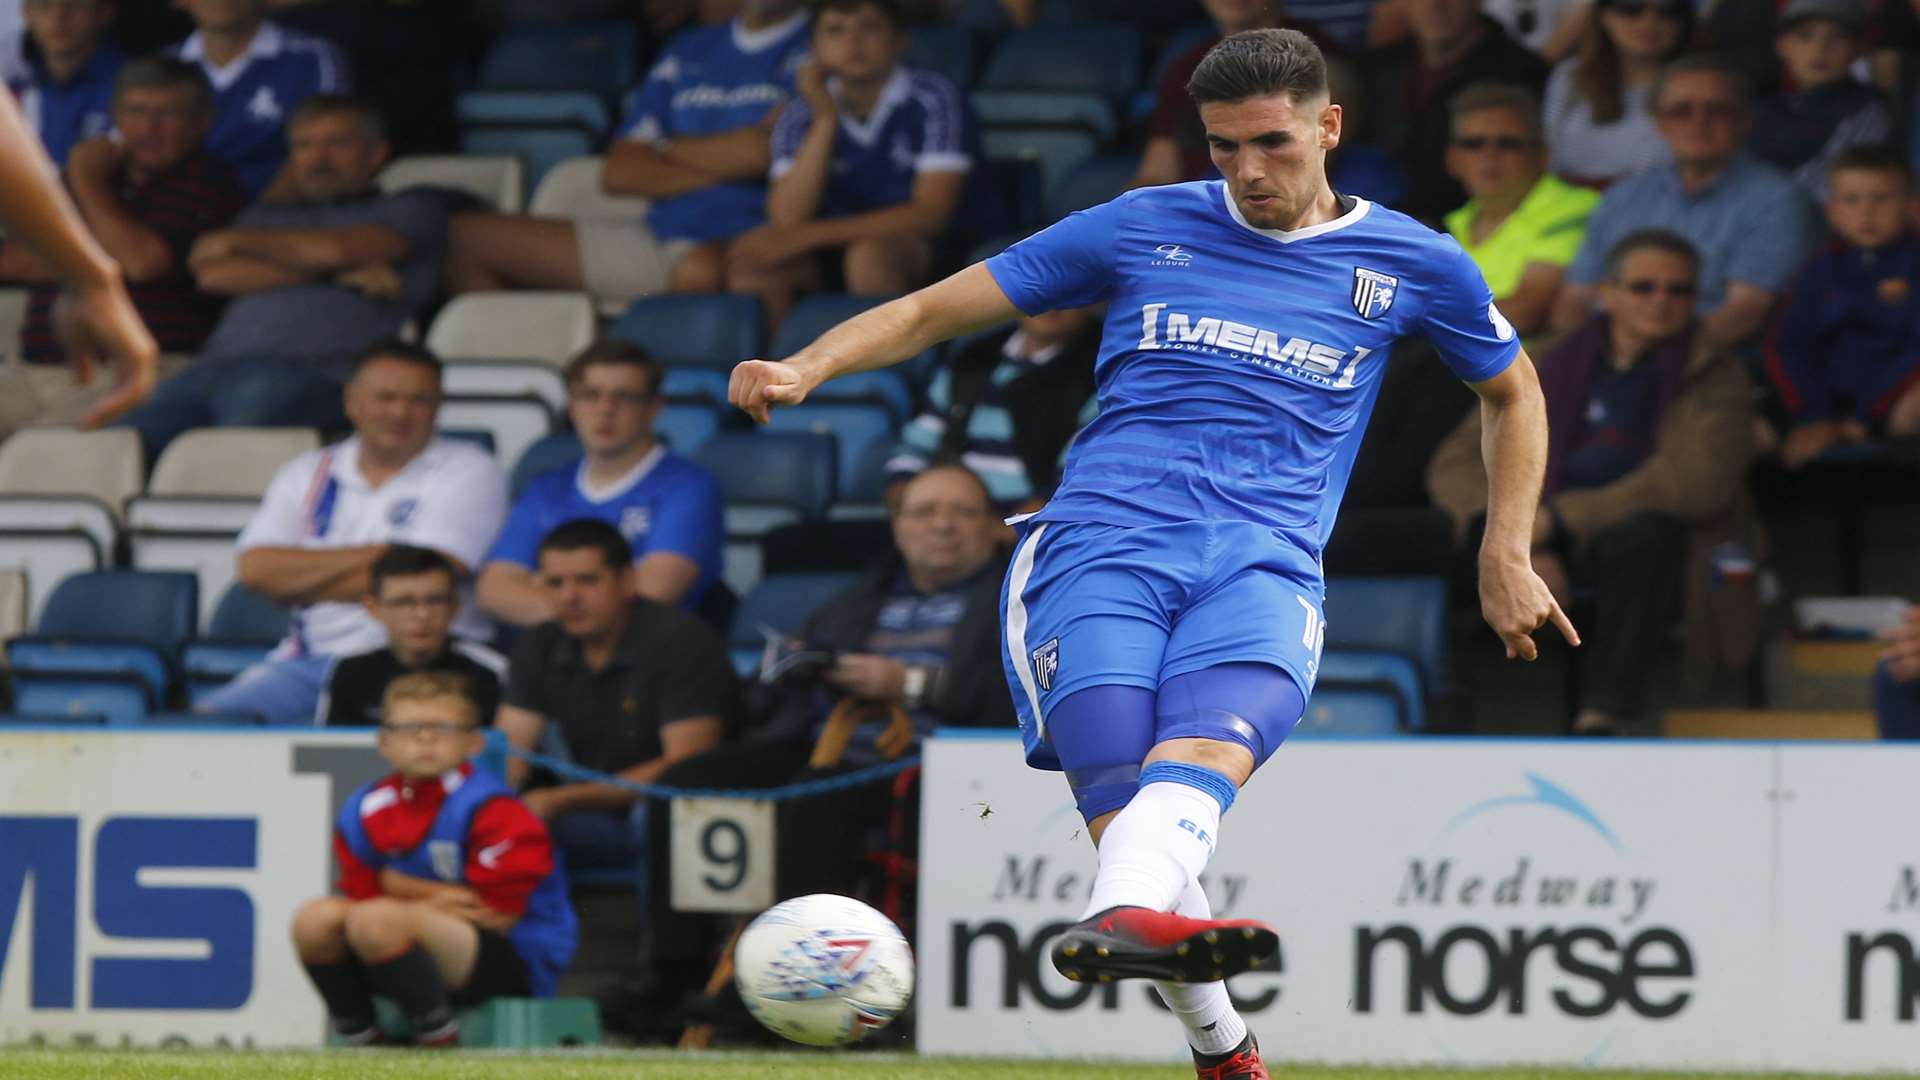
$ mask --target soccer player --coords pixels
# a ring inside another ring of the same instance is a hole
[[[1024,521],[1003,592],[1005,662],[1031,766],[1064,770],[1098,850],[1098,869],[1083,919],[1056,939],[1052,962],[1070,979],[1152,978],[1186,1031],[1201,1078],[1264,1078],[1269,1075],[1221,979],[1273,963],[1278,936],[1256,921],[1214,921],[1198,881],[1238,789],[1294,728],[1313,684],[1324,631],[1320,558],[1393,342],[1424,336],[1481,398],[1491,501],[1479,568],[1482,611],[1512,657],[1535,658],[1533,632],[1551,620],[1572,643],[1578,636],[1528,561],[1546,446],[1545,407],[1534,370],[1480,274],[1456,242],[1388,209],[1331,191],[1324,158],[1341,140],[1342,110],[1329,101],[1324,60],[1309,39],[1295,31],[1263,29],[1228,36],[1199,64],[1189,84],[1222,180],[1140,189],[1064,220],[987,261],[847,322],[782,362],[750,360],[734,368],[729,398],[762,421],[771,407],[797,403],[826,378],[896,362],[946,338],[1023,314],[1106,301],[1109,307],[1096,375],[1100,412],[1070,450],[1064,478],[1052,501]]]
[[[388,995],[403,1008],[421,1045],[451,1045],[459,1035],[453,1007],[501,996],[551,996],[577,945],[577,921],[547,828],[501,781],[467,760],[482,749],[477,710],[463,675],[425,670],[403,675],[387,685],[377,747],[395,771],[351,794],[338,814],[334,843],[342,894],[308,901],[294,916],[292,934],[299,958],[326,1004],[334,1031],[350,1046],[380,1042],[372,994]]]

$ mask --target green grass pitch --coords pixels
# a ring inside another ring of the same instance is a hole
[[[789,1080],[1108,1080],[1174,1080],[1194,1074],[1182,1067],[1073,1062],[995,1061],[926,1058],[897,1054],[758,1053],[643,1051],[597,1051],[558,1053],[373,1051],[277,1052],[29,1050],[0,1048],[0,1078],[32,1080],[383,1080]],[[1408,1070],[1286,1066],[1275,1074],[1296,1080],[1782,1080],[1782,1075],[1627,1072],[1564,1070]]]

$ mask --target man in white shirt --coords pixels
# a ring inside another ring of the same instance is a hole
[[[391,340],[363,351],[346,386],[345,406],[356,433],[341,443],[304,454],[281,469],[238,542],[238,580],[296,610],[288,638],[270,656],[200,703],[200,711],[259,714],[272,723],[311,723],[333,657],[377,649],[387,643],[385,629],[360,603],[369,591],[371,566],[394,543],[429,548],[448,556],[463,577],[478,564],[506,517],[507,478],[489,454],[471,443],[434,437],[435,416],[440,399],[440,361],[423,348]],[[469,601],[452,627],[457,636],[486,639],[492,626]]]

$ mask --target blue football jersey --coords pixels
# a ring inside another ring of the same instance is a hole
[[[66,83],[56,82],[48,73],[42,60],[30,58],[22,75],[10,83],[26,122],[39,137],[55,166],[64,166],[69,151],[75,144],[107,133],[112,127],[111,109],[116,80],[128,57],[113,45],[102,43],[80,69]]]
[[[1481,381],[1504,371],[1520,348],[1513,327],[1499,314],[1484,278],[1456,242],[1395,211],[1358,199],[1334,221],[1290,231],[1258,229],[1245,222],[1221,180],[1136,190],[1069,217],[988,260],[986,266],[1012,302],[1028,314],[1104,301],[1109,305],[1096,372],[1098,414],[1069,450],[1063,482],[1038,519],[1127,525],[1212,520],[1250,521],[1278,529],[1316,563],[1329,534],[1393,345],[1400,337],[1426,337],[1462,380]]]
[[[286,122],[297,105],[310,95],[346,93],[351,89],[348,68],[339,49],[327,40],[282,27],[270,21],[260,24],[246,52],[223,67],[216,67],[207,59],[201,35],[196,32],[177,48],[178,57],[201,66],[215,90],[215,119],[205,145],[212,154],[233,168],[249,195],[259,195],[271,182],[288,156]]]
[[[849,216],[909,202],[915,181],[920,172],[968,172],[979,155],[977,132],[964,96],[952,81],[937,73],[896,66],[869,116],[859,120],[842,110],[834,143],[828,178],[819,213],[821,217]],[[773,131],[771,177],[779,180],[791,167],[814,117],[805,100],[796,98],[783,108]],[[829,88],[838,96],[838,79],[829,79]]]
[[[791,93],[794,71],[806,57],[807,15],[800,12],[778,24],[749,31],[738,18],[723,26],[694,29],[675,36],[643,82],[632,114],[625,122],[621,136],[652,142],[670,142],[675,137],[719,134],[763,122]],[[659,238],[704,241],[733,237],[765,222],[766,184],[756,181],[729,181],[652,202],[648,217],[649,228]]]

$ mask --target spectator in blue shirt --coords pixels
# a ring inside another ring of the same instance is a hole
[[[800,0],[746,0],[740,15],[724,25],[688,30],[672,40],[642,84],[634,112],[607,151],[599,186],[606,195],[631,197],[628,208],[612,204],[585,207],[568,219],[471,212],[454,219],[448,270],[450,292],[520,288],[583,290],[604,301],[623,304],[639,296],[671,292],[714,292],[723,290],[730,241],[764,222],[769,136],[778,106],[789,97],[794,69],[805,56],[807,16]]]
[[[1657,130],[1672,152],[1672,162],[1648,169],[1610,187],[1588,222],[1588,229],[1551,318],[1551,328],[1559,333],[1580,325],[1593,313],[1609,251],[1629,234],[1644,229],[1667,229],[1687,238],[1701,254],[1695,303],[1701,338],[1717,347],[1735,350],[1755,343],[1776,300],[1817,238],[1817,220],[1810,202],[1785,174],[1741,152],[1752,115],[1746,76],[1719,57],[1696,55],[1676,59],[1664,69],[1651,94]]]
[[[175,0],[192,17],[198,29],[175,50],[179,58],[200,64],[216,91],[216,115],[207,148],[234,169],[249,195],[284,202],[298,196],[291,176],[282,173],[289,152],[286,125],[296,106],[313,94],[343,94],[350,90],[349,72],[339,50],[330,42],[287,29],[263,18],[265,0]]]
[[[523,626],[534,626],[555,617],[547,594],[534,577],[540,541],[559,524],[582,518],[596,518],[616,527],[634,554],[633,594],[664,605],[697,608],[720,574],[724,536],[721,495],[716,480],[703,468],[660,444],[652,429],[663,405],[659,391],[664,371],[660,363],[636,345],[603,339],[573,358],[567,370],[569,416],[586,452],[582,459],[537,475],[515,501],[504,528],[487,557],[476,586],[479,606],[500,620]]]
[[[22,7],[28,34],[34,47],[26,62],[26,75],[11,81],[10,88],[19,100],[23,114],[56,165],[64,165],[69,151],[75,144],[106,133],[111,127],[111,110],[115,81],[127,57],[102,38],[113,19],[113,7],[105,0],[24,0]]]
[[[897,59],[906,42],[894,0],[826,0],[815,17],[812,60],[796,77],[797,97],[784,107],[774,127],[766,225],[740,238],[731,249],[728,288],[761,296],[770,321],[777,324],[797,291],[822,285],[821,255],[827,257],[829,275],[837,271],[849,293],[899,295],[921,284],[931,268],[935,242],[956,215],[976,153],[973,123],[961,91],[943,76],[898,65]]]

